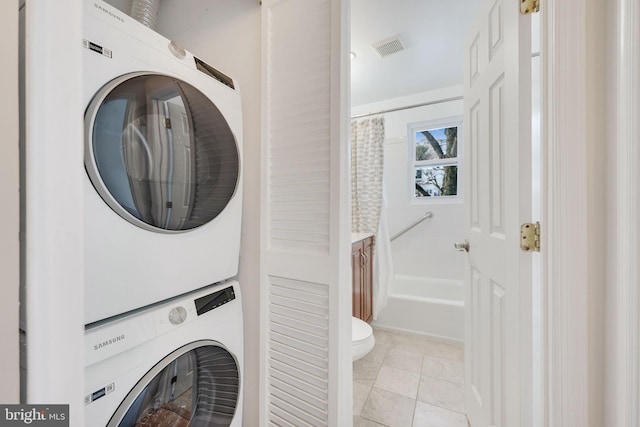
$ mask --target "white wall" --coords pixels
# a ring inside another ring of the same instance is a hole
[[[389,232],[391,237],[422,217],[427,210],[433,212],[433,216],[399,238],[392,243],[392,252],[395,274],[412,275],[434,278],[463,280],[464,255],[454,250],[454,243],[464,241],[464,206],[462,200],[455,202],[448,202],[441,200],[413,201],[410,192],[413,173],[410,169],[408,147],[409,143],[407,125],[413,123],[462,116],[463,112],[463,100],[457,100],[394,112],[385,113],[385,159],[384,180],[387,199]],[[352,115],[385,110],[405,106],[457,97],[462,95],[462,86],[456,86],[394,99],[378,103],[352,107]],[[462,184],[463,178],[458,181]]]
[[[1,286],[0,313],[0,341],[3,349],[0,353],[0,374],[3,379],[3,385],[0,389],[0,403],[19,403],[19,356],[18,333],[19,245],[19,208],[18,141],[19,137],[18,120],[18,0],[0,3],[0,27],[2,34],[0,41],[0,51],[10,66],[3,68],[0,90],[3,95],[3,102],[0,106],[0,126],[3,130],[3,141],[0,145],[0,198],[3,202],[3,207],[0,211],[0,223],[2,227],[2,237],[0,241],[0,282]]]

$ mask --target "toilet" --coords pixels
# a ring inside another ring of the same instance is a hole
[[[358,318],[352,316],[352,360],[355,361],[367,355],[373,348],[375,344],[375,339],[372,328],[369,324]]]

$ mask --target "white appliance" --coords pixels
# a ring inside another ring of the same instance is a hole
[[[232,281],[203,289],[113,321],[89,328],[85,335],[85,426],[119,426],[126,427],[136,425],[210,427],[242,425],[243,335],[242,310],[238,282]]]
[[[173,297],[236,276],[238,269],[242,204],[242,128],[241,97],[235,81],[172,42],[102,1],[95,0],[84,3],[84,96],[87,107],[85,115],[85,166],[87,173],[85,197],[85,254],[86,286],[85,323],[91,323]]]

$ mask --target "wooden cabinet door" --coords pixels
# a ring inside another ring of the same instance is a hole
[[[353,288],[352,303],[352,315],[367,322],[371,322],[373,313],[372,300],[373,264],[373,236],[352,244],[352,253],[351,257],[352,265],[352,284]]]
[[[353,289],[352,302],[352,316],[362,319],[362,288],[363,276],[362,261],[363,257],[362,250],[362,242],[357,242],[352,245],[352,252],[351,256],[352,268],[352,285]]]
[[[363,257],[362,270],[362,280],[361,305],[362,319],[369,323],[372,319],[373,309],[372,305],[373,269],[373,237],[369,237],[362,242],[362,253]]]

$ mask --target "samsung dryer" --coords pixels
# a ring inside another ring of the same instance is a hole
[[[83,62],[85,113],[85,249],[86,293],[85,316],[87,324],[170,298],[236,276],[238,268],[242,206],[242,126],[241,97],[236,81],[120,11],[101,1],[85,1]]]
[[[243,341],[242,312],[238,283],[233,281],[204,289],[113,321],[89,328],[85,335],[85,426],[178,426],[207,427],[242,426]]]

